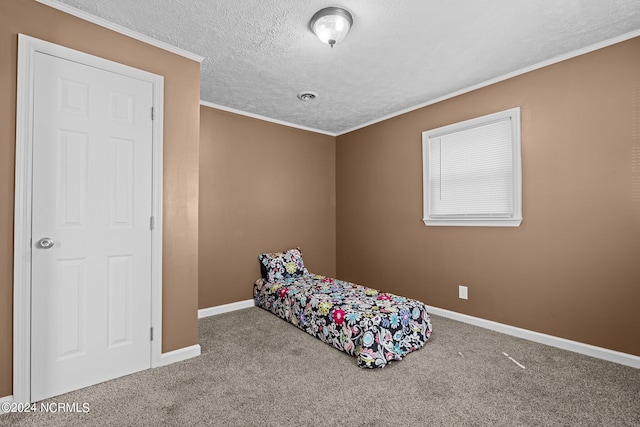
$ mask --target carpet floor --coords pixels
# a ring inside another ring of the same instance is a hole
[[[79,410],[90,409],[85,413],[13,413],[0,415],[1,426],[376,426],[424,425],[439,426],[640,426],[640,370],[520,339],[433,315],[434,334],[424,348],[382,369],[369,370],[358,368],[355,359],[327,345],[264,310],[254,307],[199,320],[202,356],[167,366],[140,372],[43,401],[47,403],[77,404]]]

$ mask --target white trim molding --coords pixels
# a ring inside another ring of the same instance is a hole
[[[522,221],[522,197],[520,107],[510,109],[429,130],[422,132],[423,194],[423,221],[426,226],[452,226],[519,227]],[[474,179],[480,172],[483,179]]]
[[[640,36],[640,30],[635,30],[616,37],[549,59],[520,69],[474,85],[449,93],[437,98],[390,114],[336,133],[337,137],[375,124],[422,108],[429,106],[484,87],[539,69],[595,51]]]
[[[201,100],[200,105],[206,107],[224,111],[248,117],[289,127],[334,137],[338,134],[330,132],[308,127],[260,115],[232,108]]]
[[[153,163],[152,168],[152,214],[154,218],[154,227],[151,234],[151,257],[152,261],[151,290],[151,326],[154,331],[154,338],[151,344],[151,367],[161,366],[162,336],[162,233],[163,228],[162,205],[163,157],[163,107],[164,77],[91,55],[21,34],[18,35],[18,72],[16,120],[15,200],[14,211],[14,261],[13,398],[15,402],[24,403],[31,401],[30,345],[31,335],[31,228],[32,206],[31,202],[32,178],[33,117],[35,56],[39,52],[149,82],[153,88],[153,98],[154,118],[152,126]]]
[[[160,357],[160,366],[165,366],[192,358],[200,356],[201,352],[201,346],[198,344],[182,348],[162,354]]]
[[[640,357],[630,354],[616,351],[583,343],[528,330],[472,316],[431,306],[427,306],[428,312],[437,315],[465,323],[535,342],[574,352],[596,358],[640,369]]]
[[[55,0],[35,0],[38,2],[86,21],[103,27],[131,38],[159,48],[184,57],[200,63],[204,60],[204,57],[176,47],[165,42],[160,41],[109,21]]]
[[[151,296],[151,324],[158,339],[154,339],[151,344],[152,348],[151,357],[151,368],[161,365],[163,321],[162,316],[162,305],[163,241],[163,185],[164,145],[163,141],[164,131],[164,77],[160,76],[160,80],[153,84],[153,100],[154,116],[153,125],[152,177],[153,181],[152,208],[154,219],[154,226],[152,232],[152,247],[151,261],[152,265],[151,276],[152,287]]]
[[[226,304],[198,310],[198,317],[199,319],[216,315],[238,310],[253,307],[255,306],[255,300],[252,299]]]

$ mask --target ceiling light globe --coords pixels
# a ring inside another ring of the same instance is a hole
[[[330,7],[318,11],[312,18],[310,24],[311,29],[322,42],[328,44],[333,47],[334,44],[339,43],[345,38],[353,24],[353,19],[350,13],[343,9],[335,7]]]

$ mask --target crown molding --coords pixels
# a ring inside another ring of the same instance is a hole
[[[201,100],[200,105],[211,108],[229,112],[236,114],[253,118],[260,120],[269,122],[289,127],[326,135],[336,137],[337,134],[326,131],[308,127],[260,115],[243,111],[229,107],[224,106],[213,103],[207,101]]]
[[[640,30],[636,30],[598,43],[596,43],[588,46],[517,70],[507,74],[479,83],[425,102],[399,111],[343,131],[337,132],[335,136],[340,136],[407,113],[450,99],[455,97],[508,79],[570,59],[640,36]]]
[[[200,63],[204,60],[204,57],[166,43],[124,27],[78,9],[55,0],[36,0],[37,2],[61,11],[100,26],[153,46],[170,52]]]

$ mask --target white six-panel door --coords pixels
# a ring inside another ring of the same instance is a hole
[[[152,117],[153,88],[151,83],[37,52],[36,56],[34,98],[32,205],[31,399],[35,401],[151,367],[151,239],[150,220],[152,209]]]

